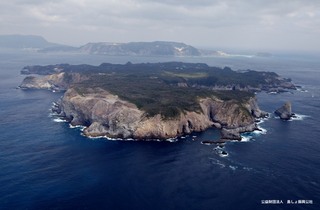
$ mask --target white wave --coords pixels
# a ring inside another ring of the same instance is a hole
[[[213,164],[219,165],[221,168],[225,168],[226,166],[226,165],[220,162],[217,162]]]
[[[297,88],[297,91],[302,92],[310,92],[308,90],[301,88]]]
[[[263,128],[259,126],[260,127],[258,127],[261,131],[260,130],[261,134],[266,134],[267,133],[267,129]]]
[[[115,138],[109,137],[105,135],[106,136],[94,136],[96,137],[88,136],[84,135],[83,132],[81,134],[81,135],[90,139],[105,139],[111,141],[140,141],[139,139],[129,138]],[[176,138],[171,138],[167,139],[146,139],[143,141],[147,141],[162,142],[168,142],[173,143],[178,141],[178,139]],[[85,126],[82,126],[82,130],[82,132],[85,127],[86,128]],[[81,126],[72,126],[75,127],[81,127]]]
[[[225,164],[218,160],[213,158],[208,158],[210,159],[212,164],[220,166],[221,168],[225,168],[227,166]]]
[[[209,146],[213,144],[210,143],[205,143],[201,142],[201,144]]]
[[[66,120],[58,118],[53,119],[54,122],[60,122],[58,123],[63,122],[68,122]]]
[[[305,118],[312,117],[308,115],[296,114],[296,112],[294,117],[293,118],[292,116],[290,120],[282,120],[285,121],[293,121],[304,120]],[[274,116],[275,119],[280,119],[280,117],[278,116]]]
[[[241,135],[241,141],[235,141],[238,142],[250,142],[248,141],[252,140],[253,136],[249,135]]]
[[[69,128],[75,129],[73,128],[79,128],[82,132],[86,127],[87,126],[77,125],[74,126],[69,123]]]
[[[221,147],[218,146],[213,149],[216,153],[217,154],[221,157],[227,157],[229,155],[226,151],[221,148]]]
[[[254,169],[253,168],[247,167],[243,167],[243,171],[244,170],[250,171]]]
[[[249,132],[247,133],[241,134],[241,140],[240,142],[248,142],[254,140],[254,137],[262,135],[265,135],[267,133],[267,129],[263,128],[260,126],[258,126],[258,129],[260,130],[254,130],[253,132]],[[239,142],[240,141],[233,141],[235,142]]]
[[[83,133],[82,131],[81,135],[90,139],[105,139],[111,141],[126,141],[135,140],[133,139],[128,139],[116,138],[112,138],[105,135],[106,136],[93,136],[95,137],[91,136],[87,136],[83,134]]]
[[[252,132],[254,135],[259,135],[268,133],[267,132],[267,130],[266,129],[259,126],[258,127],[259,130],[256,130]]]
[[[295,117],[291,118],[291,120],[305,120],[303,119],[307,118],[311,116],[299,114],[295,114]]]
[[[113,141],[126,141],[126,139],[118,138],[111,138],[107,136],[102,136],[102,138]]]
[[[226,153],[219,153],[220,158],[221,157],[226,157],[230,155],[228,153],[224,154]]]
[[[257,119],[260,121],[256,123],[258,125],[263,123],[271,118],[271,114],[269,113],[268,112],[268,116],[263,118]]]
[[[59,116],[59,114],[51,112],[51,114],[50,112],[48,116],[50,117],[54,117]],[[52,109],[48,110],[51,111],[51,110]]]
[[[237,169],[239,167],[235,166],[229,165],[229,168],[233,170],[233,171]]]
[[[81,135],[90,139],[97,139],[106,138],[103,136],[98,136],[94,137],[90,136],[87,136],[82,133],[81,134]],[[112,140],[110,139],[108,138],[108,140]]]
[[[178,139],[176,138],[169,138],[164,141],[167,141],[173,143],[178,141]]]

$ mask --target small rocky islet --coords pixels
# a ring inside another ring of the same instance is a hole
[[[284,105],[279,108],[274,112],[276,116],[280,117],[280,119],[285,120],[290,120],[292,118],[296,118],[296,116],[292,111],[292,107],[291,102],[287,101]]]
[[[43,66],[26,66],[20,73],[28,75],[19,86],[23,89],[46,89],[54,91],[65,91],[64,96],[53,106],[53,111],[69,122],[74,126],[80,125],[85,127],[83,134],[90,137],[131,138],[143,140],[148,139],[167,139],[205,130],[210,127],[215,127],[221,130],[221,142],[229,140],[241,140],[241,133],[251,132],[258,129],[257,119],[265,117],[269,114],[259,109],[254,92],[271,90],[279,92],[296,88],[290,79],[282,78],[274,72],[260,72],[251,70],[241,71],[234,71],[227,67],[223,68],[211,67],[205,64],[197,63],[170,62],[164,63],[147,63],[133,64],[129,62],[125,64],[114,64],[104,63],[99,66],[62,64]],[[290,109],[278,110],[284,116],[287,111],[291,111],[291,104]],[[40,78],[34,74],[42,75]]]

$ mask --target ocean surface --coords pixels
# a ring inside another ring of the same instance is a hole
[[[163,57],[117,57],[59,54],[44,54],[0,51],[0,209],[150,209],[154,210],[175,209],[242,209],[246,210],[267,209],[320,209],[320,61],[319,57],[287,56],[282,55],[264,58],[254,57],[203,58],[187,57],[183,58]],[[200,141],[219,139],[219,130],[210,129],[202,133],[194,133],[175,142],[139,141],[112,141],[104,139],[90,139],[82,136],[79,128],[71,128],[66,122],[59,122],[50,112],[51,104],[61,97],[63,93],[54,93],[43,90],[21,90],[16,88],[24,78],[19,72],[25,65],[66,63],[75,64],[85,63],[98,65],[103,62],[124,63],[130,61],[134,63],[142,62],[182,61],[207,63],[212,66],[228,66],[235,70],[242,69],[252,69],[260,71],[274,71],[284,77],[291,77],[294,83],[302,86],[302,90],[278,94],[257,93],[260,108],[271,113],[287,101],[292,101],[293,111],[298,115],[298,119],[286,122],[271,116],[260,124],[264,132],[247,134],[244,142],[228,142],[223,149],[229,154],[225,158],[219,155],[220,149],[213,145],[203,145]]]

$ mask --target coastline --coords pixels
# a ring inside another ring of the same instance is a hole
[[[260,130],[257,122],[269,115],[259,109],[255,98],[251,98],[245,105],[249,110],[254,110],[254,115],[246,116],[245,112],[241,112],[239,116],[230,116],[226,113],[231,113],[238,109],[236,103],[230,102],[217,101],[212,99],[203,99],[201,104],[202,110],[200,113],[190,113],[182,114],[176,119],[167,120],[163,119],[159,116],[148,118],[139,110],[133,105],[127,102],[124,102],[114,96],[104,92],[103,96],[98,95],[99,99],[93,102],[92,108],[89,108],[90,112],[86,111],[88,105],[87,100],[93,101],[95,97],[84,96],[80,97],[76,95],[68,93],[62,98],[59,103],[54,102],[52,110],[56,116],[60,116],[60,120],[69,123],[71,128],[80,127],[83,135],[89,138],[105,138],[113,140],[116,139],[120,140],[133,139],[138,141],[151,139],[167,141],[166,140],[181,138],[194,132],[201,132],[211,128],[215,128],[221,131],[221,135],[220,141],[241,140],[243,133],[252,132]],[[134,112],[141,112],[133,122],[119,121],[113,131],[110,131],[105,128],[98,127],[107,120],[110,122],[117,119],[118,113],[129,108]],[[112,104],[121,104],[126,106],[118,105],[108,112],[103,112],[101,109],[94,111],[96,105],[101,103],[101,96],[104,102],[103,108],[112,106],[107,103],[107,97],[111,98]],[[133,132],[124,137],[121,128],[120,133],[115,131],[124,124],[130,127],[130,123],[135,123],[136,125],[130,128],[134,131],[138,130],[138,134]],[[210,116],[215,109],[221,110],[212,119]],[[99,120],[94,112],[105,117]],[[87,130],[94,125],[93,131],[93,135]],[[81,123],[91,121],[91,123],[86,125]],[[68,98],[66,95],[71,95],[74,97]],[[116,135],[110,135],[109,131],[114,133]],[[83,118],[85,115],[90,116],[89,118]],[[242,119],[248,119],[244,123]],[[154,130],[155,127],[161,130]],[[196,126],[196,122],[201,123]],[[141,127],[146,129],[142,131]],[[222,130],[226,131],[223,134]],[[77,100],[72,98],[78,98]],[[85,107],[85,110],[81,110]]]
[[[44,89],[56,91],[66,91],[60,101],[53,104],[52,110],[73,126],[84,126],[82,133],[87,137],[96,138],[101,137],[115,139],[135,139],[139,140],[152,139],[167,139],[180,137],[195,132],[201,132],[211,127],[215,127],[221,131],[221,141],[238,140],[243,140],[243,133],[258,131],[257,120],[265,117],[269,114],[260,110],[253,92],[283,92],[287,89],[296,89],[295,85],[291,83],[291,79],[285,79],[272,72],[257,72],[250,70],[236,72],[227,67],[223,68],[210,67],[205,64],[198,64],[174,62],[166,63],[149,63],[117,65],[104,63],[99,66],[80,65],[76,66],[66,64],[60,65],[38,66],[28,66],[23,69],[22,74],[34,73],[43,74],[42,70],[51,74],[41,77],[27,76],[19,88],[34,89]],[[144,79],[146,84],[132,81],[130,74],[137,73],[135,80]],[[83,73],[88,68],[95,72]],[[149,68],[155,68],[150,76]],[[177,69],[174,71],[167,71],[173,68]],[[225,80],[226,76],[230,76],[229,80]],[[196,68],[199,73],[194,73]],[[185,93],[189,94],[188,99]],[[76,69],[81,67],[81,71]],[[169,103],[164,103],[167,99]],[[238,81],[239,83],[229,82]]]

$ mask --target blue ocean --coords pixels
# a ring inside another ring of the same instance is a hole
[[[247,210],[270,209],[320,209],[320,61],[319,57],[295,55],[276,55],[272,57],[184,57],[179,58],[167,57],[131,57],[121,56],[117,57],[73,54],[42,54],[27,52],[0,51],[0,209],[132,209],[168,210],[172,209],[195,210],[219,209],[224,210],[239,209]],[[251,69],[261,71],[273,71],[284,77],[290,77],[296,85],[301,85],[300,90],[277,94],[258,93],[257,97],[261,109],[270,113],[270,117],[259,125],[264,132],[245,134],[245,142],[228,142],[224,149],[229,155],[224,157],[220,156],[216,145],[202,145],[201,140],[214,140],[219,138],[219,130],[210,129],[202,133],[193,133],[174,142],[140,141],[114,141],[103,139],[90,139],[82,136],[79,128],[71,128],[66,122],[61,122],[51,115],[50,109],[53,103],[61,97],[62,93],[55,93],[43,90],[21,90],[16,88],[25,77],[20,75],[20,71],[24,66],[38,64],[42,65],[62,63],[79,64],[83,63],[98,65],[103,62],[124,63],[130,61],[134,63],[172,61],[201,62],[220,67],[228,66],[235,70],[242,69]],[[271,114],[286,101],[291,101],[293,111],[299,118],[289,121],[282,121]]]

